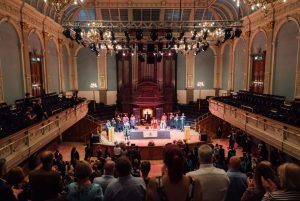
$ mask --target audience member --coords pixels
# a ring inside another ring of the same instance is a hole
[[[32,201],[44,201],[58,198],[59,194],[62,190],[62,180],[61,175],[57,172],[52,170],[52,168],[54,157],[53,153],[49,151],[48,151],[41,153],[41,157],[42,167],[29,173],[29,179],[30,185],[32,189]]]
[[[130,173],[131,169],[131,164],[128,158],[121,156],[116,161],[116,174],[118,175],[118,179],[117,180],[110,183],[107,187],[105,191],[104,198],[105,201],[143,201],[145,197],[146,189],[146,187],[144,181],[140,178],[133,177]]]
[[[277,187],[276,183],[274,182],[270,178],[262,176],[261,180],[266,191],[267,192],[263,200],[264,201],[299,201],[300,199],[300,167],[297,165],[293,163],[286,163],[278,167],[278,175],[279,177],[281,190],[278,190]]]
[[[99,184],[102,188],[104,194],[108,185],[113,182],[116,181],[116,178],[114,178],[115,164],[115,162],[111,160],[107,160],[104,166],[104,175],[103,175],[100,177],[96,177],[93,181],[93,183]]]
[[[150,179],[148,176],[151,169],[151,163],[148,161],[143,161],[141,164],[140,170],[141,168],[142,177],[146,185],[147,187]]]
[[[140,177],[141,176],[140,173],[140,167],[138,159],[134,159],[133,162],[132,176],[136,177]]]
[[[254,179],[250,178],[248,178],[248,187],[244,193],[241,199],[241,201],[257,201],[262,200],[263,196],[264,196],[265,192],[262,182],[261,178],[264,177],[264,178],[268,178],[274,182],[275,184],[277,179],[276,178],[275,173],[270,162],[266,161],[261,161],[256,167],[254,173]]]
[[[234,156],[230,158],[229,163],[229,169],[227,172],[230,182],[229,187],[227,192],[226,201],[240,201],[242,196],[245,191],[247,187],[247,176],[243,173],[239,171],[241,163],[241,159],[239,157],[235,156]]]
[[[115,157],[117,158],[121,156],[121,152],[122,150],[119,144],[116,144],[116,145],[113,150],[114,156]]]
[[[199,155],[200,167],[198,170],[187,173],[188,176],[191,176],[195,178],[199,178],[200,180],[201,185],[203,193],[203,200],[206,201],[224,201],[226,197],[227,192],[229,185],[229,179],[225,171],[221,169],[214,167],[212,163],[213,161],[213,149],[208,145],[201,145],[198,152]]]
[[[164,163],[168,170],[167,175],[160,177],[150,179],[148,186],[147,193],[147,201],[158,201],[162,200],[175,201],[181,201],[185,200],[189,201],[193,200],[202,201],[202,192],[199,180],[197,179],[194,180],[190,177],[184,175],[184,169],[185,159],[182,150],[176,145],[167,145],[165,148],[163,153]]]
[[[77,179],[77,181],[72,183],[68,185],[68,193],[67,197],[68,201],[102,201],[103,199],[103,194],[101,186],[99,184],[91,183],[89,177],[90,177],[92,173],[92,169],[90,164],[86,161],[78,161],[76,165],[75,172],[75,176]]]
[[[71,151],[71,163],[74,167],[76,163],[77,160],[78,162],[80,160],[80,156],[77,150],[76,151],[76,147],[73,147]]]
[[[13,191],[7,183],[5,179],[4,181],[4,177],[6,174],[6,160],[4,159],[0,159],[0,199],[3,199],[3,201],[17,201],[17,200],[15,196]]]
[[[14,193],[15,197],[19,198],[18,199],[18,201],[27,201],[30,197],[30,188],[28,184],[24,180],[25,176],[22,168],[20,167],[14,167],[16,168],[12,168],[6,175],[7,183],[12,189]]]

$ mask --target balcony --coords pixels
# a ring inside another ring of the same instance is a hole
[[[88,102],[82,102],[75,107],[67,109],[50,117],[46,120],[32,126],[24,129],[14,134],[0,140],[0,158],[6,158],[8,170],[9,169],[16,166],[28,158],[34,153],[49,143],[54,139],[58,137],[67,129],[76,123],[81,119],[87,115],[88,109]]]
[[[264,116],[250,112],[246,110],[229,105],[215,100],[212,97],[209,101],[209,109],[212,114],[243,130],[257,138],[269,144],[298,159],[300,159],[300,128],[268,118]]]

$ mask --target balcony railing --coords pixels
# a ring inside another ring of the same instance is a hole
[[[272,119],[268,118],[264,116],[247,111],[215,100],[212,97],[209,101],[209,109],[212,114],[243,130],[261,140],[269,144],[298,159],[300,159],[300,128],[295,127]]]
[[[88,110],[87,101],[79,104],[75,107],[67,109],[57,114],[52,116],[48,119],[41,122],[35,125],[22,130],[12,135],[7,137],[0,140],[0,158],[6,158],[8,168],[16,166],[29,157],[34,153],[57,137],[61,135],[64,131],[81,119],[87,114]]]

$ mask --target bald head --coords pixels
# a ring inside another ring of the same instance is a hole
[[[239,170],[241,164],[241,160],[240,157],[236,156],[234,156],[230,158],[229,164],[230,168],[231,168],[235,170]]]
[[[50,151],[46,151],[42,153],[40,157],[41,161],[43,165],[43,168],[49,169],[49,168],[51,169],[53,162],[54,156],[52,152]]]
[[[114,174],[115,166],[115,162],[111,160],[110,160],[106,161],[106,162],[104,166],[105,175],[112,175]]]
[[[208,164],[212,163],[213,155],[213,150],[210,145],[205,144],[203,145],[201,145],[198,151],[200,163],[203,164]]]

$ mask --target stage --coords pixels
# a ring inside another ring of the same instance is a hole
[[[131,143],[129,144],[134,144],[139,147],[147,147],[149,142],[152,141],[155,143],[155,146],[163,146],[168,143],[173,143],[174,140],[178,141],[179,140],[184,140],[185,136],[184,132],[179,130],[167,128],[168,129],[148,129],[147,130],[145,126],[138,126],[137,129],[130,129],[131,133],[129,139],[129,140],[125,140],[125,138],[123,132],[115,132],[114,136],[114,140],[111,142],[109,142],[105,131],[102,132],[101,140],[101,144],[106,145],[114,145],[115,142],[122,142],[127,143],[128,141]],[[189,144],[199,143],[200,142],[199,137],[199,133],[191,129],[190,132],[190,139],[186,141]]]

